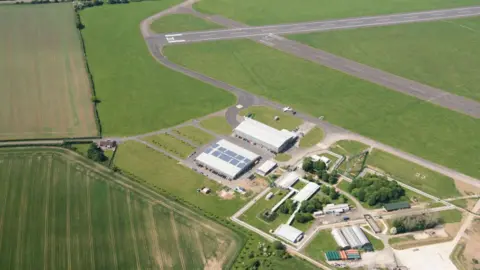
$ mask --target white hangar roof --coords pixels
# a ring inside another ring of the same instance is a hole
[[[229,177],[234,178],[240,173],[242,172],[244,168],[259,158],[259,155],[252,152],[225,140],[221,140],[209,147],[195,159],[199,162],[220,173],[224,174]]]
[[[297,173],[293,172],[289,172],[289,173],[283,175],[276,181],[276,185],[282,188],[284,188],[286,189],[290,187],[298,181],[300,177]]]
[[[281,224],[275,231],[274,234],[280,237],[293,243],[295,243],[300,240],[303,235],[303,232],[289,225],[285,224]]]
[[[293,197],[293,201],[300,202],[300,203],[304,201],[309,199],[320,187],[318,184],[311,182],[310,182]]]
[[[279,148],[292,138],[296,136],[295,134],[287,130],[279,130],[257,121],[250,118],[245,118],[245,120],[238,125],[234,130],[250,136],[263,144],[272,146],[278,149]]]
[[[264,176],[274,168],[277,166],[277,163],[271,160],[268,160],[262,164],[257,170],[257,172],[263,176]]]

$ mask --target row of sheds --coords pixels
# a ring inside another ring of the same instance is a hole
[[[367,250],[372,250],[372,245],[360,227],[356,226],[349,226],[351,227],[337,228],[333,229],[331,233],[335,240],[338,246],[342,249],[348,249],[352,248],[359,249],[359,248]]]
[[[359,251],[354,249],[353,249],[348,250],[334,251],[329,251],[325,252],[325,256],[328,261],[350,260],[360,260],[361,256]]]

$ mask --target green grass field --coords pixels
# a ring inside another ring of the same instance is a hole
[[[139,26],[140,22],[147,17],[180,2],[179,0],[164,0],[162,1],[149,1],[124,5],[109,5],[83,10],[81,16],[86,29],[82,30],[84,36],[88,60],[92,71],[98,97],[101,101],[98,108],[102,122],[103,131],[104,135],[128,135],[141,134],[179,124],[191,119],[202,116],[234,104],[235,100],[234,96],[224,91],[180,74],[160,65],[150,54],[140,33]]]
[[[233,129],[228,123],[225,118],[226,117],[216,116],[214,117],[210,117],[206,119],[201,121],[200,124],[203,128],[207,129],[215,133],[223,135],[227,135],[231,134]]]
[[[260,25],[293,22],[320,20],[338,18],[357,17],[362,16],[405,12],[458,7],[472,5],[478,5],[478,1],[472,0],[424,0],[420,1],[412,0],[399,0],[395,1],[373,0],[358,0],[354,1],[346,0],[337,0],[333,1],[325,0],[305,0],[300,3],[286,0],[277,0],[273,6],[271,1],[265,0],[246,0],[242,1],[226,0],[202,0],[194,5],[195,9],[205,13],[214,14],[219,14],[235,20],[244,22],[251,25]]]
[[[397,237],[389,238],[388,243],[391,245],[403,242],[415,240],[415,239],[413,235],[406,235],[408,236]]]
[[[248,108],[244,109],[240,112],[240,115],[245,116],[251,113],[253,119],[263,123],[280,130],[283,129],[292,130],[300,125],[304,122],[302,120],[291,115],[291,113],[285,113],[268,107],[258,106],[253,106]],[[279,121],[274,119],[275,115],[279,117]]]
[[[324,137],[324,133],[322,129],[317,127],[316,127],[311,130],[300,140],[299,145],[302,148],[306,148],[311,147],[319,143]]]
[[[212,22],[204,20],[189,14],[172,14],[163,17],[155,21],[151,24],[151,28],[154,32],[159,33],[184,32],[182,31],[197,31],[215,29],[223,28],[223,27]]]
[[[169,134],[163,133],[165,134],[160,134],[151,136],[144,138],[144,140],[156,146],[161,148],[178,157],[183,158],[187,158],[190,154],[194,152],[195,147],[183,141],[176,138]]]
[[[192,126],[183,126],[172,131],[185,138],[190,140],[190,141],[199,145],[203,145],[206,144],[214,139],[215,139],[215,137],[208,133],[196,127]]]
[[[223,188],[219,184],[179,164],[174,160],[140,143],[130,141],[121,145],[117,151],[114,164],[127,174],[145,181],[149,185],[175,196],[181,198],[191,204],[199,207],[206,211],[222,217],[228,217],[235,213],[245,202],[245,198],[236,196],[236,198],[229,200],[224,200],[215,194]],[[207,195],[197,192],[197,188],[208,187],[212,189],[212,193]]]
[[[79,34],[75,27],[74,14],[71,4],[64,3],[52,5],[0,5],[0,70],[0,92],[3,96],[0,100],[0,140],[15,139],[56,138],[97,136],[98,132],[94,115],[94,107],[91,101],[91,90],[84,61]]]
[[[379,251],[384,249],[384,243],[379,239],[374,237],[368,233],[364,232],[366,236],[372,245],[375,251]]]
[[[314,47],[323,49],[330,52],[409,79],[433,86],[449,92],[480,101],[480,56],[480,17],[471,18],[380,27],[376,27],[343,31],[333,31],[322,33],[289,36],[289,37]]]
[[[240,219],[253,226],[265,232],[269,233],[270,230],[274,230],[280,225],[286,222],[291,215],[284,214],[277,211],[278,215],[276,219],[271,222],[264,221],[260,216],[265,210],[269,210],[285,196],[289,192],[276,188],[271,190],[275,195],[272,199],[268,200],[264,198],[259,199],[253,206],[240,216]]]
[[[305,249],[305,253],[312,258],[316,260],[324,262],[326,261],[324,253],[327,251],[332,251],[337,250],[338,246],[331,234],[331,230],[321,230],[309,244]]]
[[[430,170],[414,163],[405,160],[385,152],[376,149],[368,156],[367,165],[376,167],[390,175],[397,180],[426,192],[434,196],[437,196],[441,198],[448,198],[461,196],[460,192],[456,189],[455,183],[452,179],[446,176]]]
[[[450,210],[438,212],[438,216],[442,218],[445,224],[446,223],[456,223],[461,221],[462,219],[462,213],[460,210],[456,209],[451,209],[453,210]]]
[[[157,194],[132,181],[111,173],[103,167],[64,149],[50,148],[0,149],[0,225],[0,269],[162,269],[167,268],[182,269],[193,269],[230,264],[241,247],[240,236],[192,211]]]
[[[478,137],[480,130],[480,120],[472,118],[396,92],[315,64],[258,44],[248,40],[222,41],[166,47],[166,53],[170,60],[197,71],[260,95],[287,104],[300,111],[308,113],[316,117],[323,115],[327,121],[381,142],[470,175],[480,177],[480,159],[476,158],[480,149],[480,141]],[[222,65],[214,65],[210,63],[222,63]]]
[[[279,153],[281,154],[277,154],[274,159],[280,162],[284,162],[288,161],[293,157],[289,154],[285,153]]]

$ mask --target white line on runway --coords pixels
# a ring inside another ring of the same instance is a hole
[[[172,37],[181,36],[184,34],[167,34],[169,35],[165,35],[165,37]]]
[[[169,41],[169,43],[179,43],[187,41],[185,40],[171,40],[173,41]]]

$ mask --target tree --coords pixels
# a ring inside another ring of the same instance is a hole
[[[277,250],[285,250],[285,247],[282,242],[278,241],[274,241],[273,243],[273,247]]]
[[[313,170],[316,172],[322,172],[326,170],[326,165],[323,161],[319,160],[313,163]]]
[[[313,216],[311,214],[303,213],[300,212],[295,215],[295,220],[300,223],[306,223],[311,220],[313,220]]]
[[[312,172],[314,168],[314,166],[313,162],[311,158],[306,158],[303,160],[302,169],[306,172]]]
[[[87,157],[92,160],[98,162],[102,162],[107,160],[108,159],[104,154],[103,150],[96,145],[98,144],[92,143],[91,143],[89,148],[87,152]]]
[[[322,171],[321,175],[321,179],[326,182],[328,181],[329,177],[328,173],[326,172],[328,171]]]
[[[321,190],[321,192],[325,194],[325,195],[329,195],[330,193],[330,187],[326,186],[327,185],[322,185]]]
[[[338,199],[340,195],[335,189],[331,189],[329,197],[333,200],[334,200]]]

